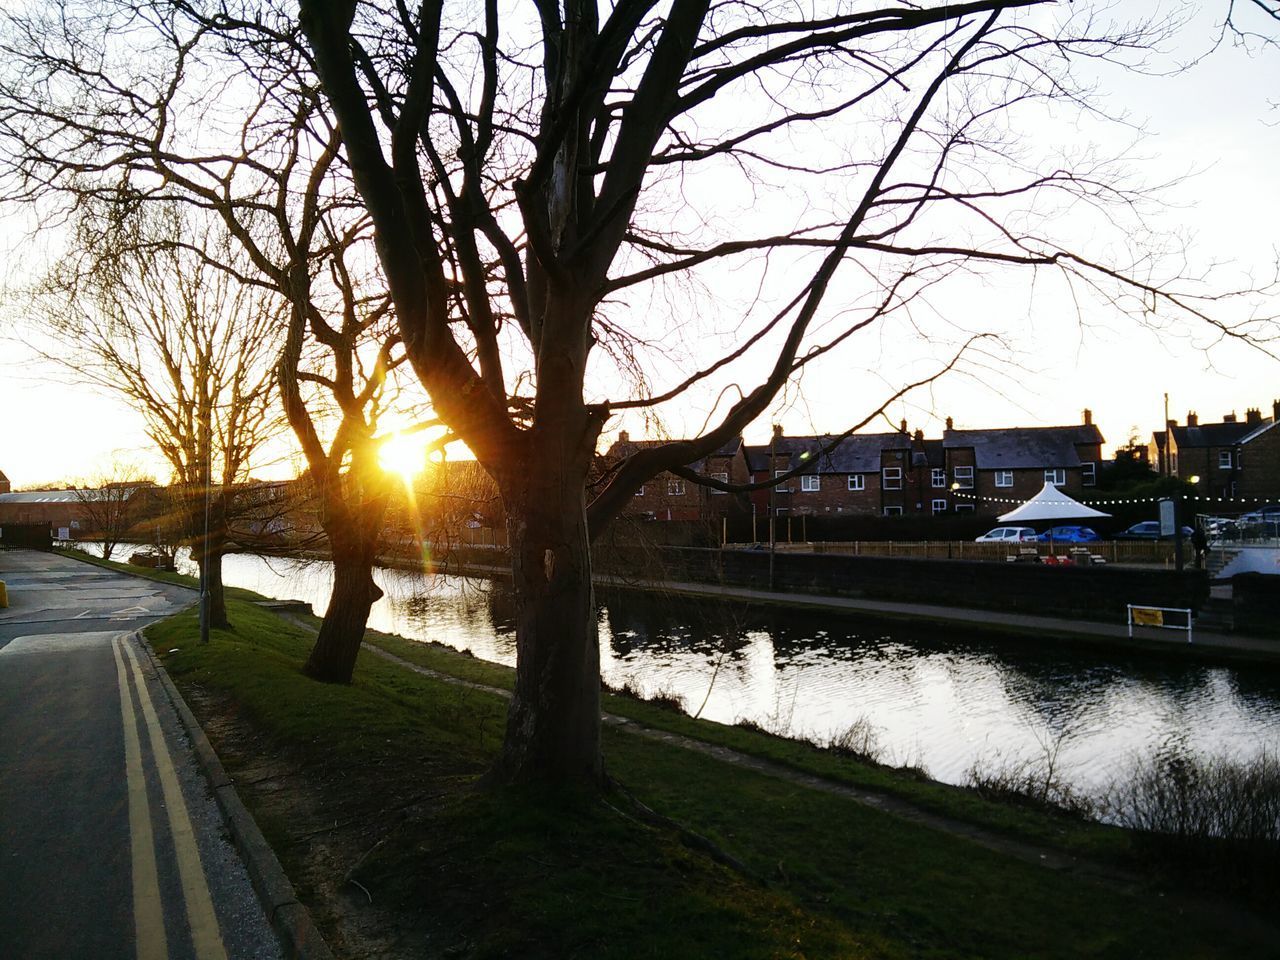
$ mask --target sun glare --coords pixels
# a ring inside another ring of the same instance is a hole
[[[421,438],[400,434],[394,436],[383,444],[379,452],[379,462],[384,470],[398,474],[407,480],[411,479],[424,469],[425,463],[425,451]]]

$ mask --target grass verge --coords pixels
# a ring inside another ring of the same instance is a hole
[[[208,647],[195,642],[196,620],[190,611],[146,633],[206,728],[252,810],[340,956],[671,958],[862,957],[1258,957],[1258,945],[1198,915],[1177,915],[1158,895],[1122,890],[1046,870],[846,800],[729,766],[705,756],[605,728],[609,769],[641,800],[717,843],[748,867],[745,874],[730,871],[684,843],[681,834],[640,824],[620,799],[521,791],[485,791],[477,782],[499,746],[506,709],[500,697],[412,673],[362,652],[355,684],[340,687],[314,684],[298,672],[312,640],[305,632],[250,604],[231,602],[235,632],[215,631]],[[490,682],[500,678],[494,667],[440,649],[378,640],[400,653],[417,646],[425,666]],[[691,720],[610,698],[609,709],[682,725]],[[723,736],[764,749],[751,732],[722,727]],[[801,750],[784,742],[768,749]]]

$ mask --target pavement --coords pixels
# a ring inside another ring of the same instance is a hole
[[[9,608],[0,610],[0,956],[36,960],[75,958],[138,960],[277,960],[282,951],[242,861],[227,836],[225,822],[161,678],[135,632],[192,604],[195,594],[185,588],[138,579],[51,554],[0,550],[0,578],[8,586]]]

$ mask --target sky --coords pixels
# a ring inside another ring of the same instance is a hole
[[[1217,344],[1202,330],[1152,330],[1094,303],[1081,308],[1048,278],[1034,286],[993,277],[961,285],[937,310],[961,324],[999,331],[1004,339],[956,374],[891,406],[868,430],[887,429],[901,419],[935,437],[949,415],[959,428],[1077,424],[1087,406],[1111,447],[1125,443],[1133,430],[1143,440],[1162,425],[1166,392],[1171,416],[1181,421],[1194,409],[1205,423],[1256,406],[1269,416],[1273,400],[1280,399],[1280,362],[1240,343]],[[1102,70],[1098,80],[1111,108],[1146,128],[1147,136],[1133,151],[1142,174],[1151,183],[1192,174],[1168,191],[1156,228],[1187,238],[1191,271],[1213,262],[1217,283],[1227,287],[1267,278],[1274,269],[1280,245],[1280,188],[1273,165],[1280,154],[1279,51],[1264,49],[1246,51],[1228,42],[1179,76],[1145,77]],[[112,460],[132,462],[163,480],[168,473],[152,452],[139,418],[116,399],[78,384],[72,372],[40,362],[20,342],[33,333],[11,306],[0,314],[0,468],[17,487],[92,479]],[[899,383],[927,367],[927,352],[905,367],[898,359],[912,330],[891,325],[807,371],[801,384],[747,431],[748,442],[764,442],[774,421],[791,434],[842,431],[874,409]],[[10,210],[0,240],[7,278],[19,276],[46,256],[46,243],[22,230],[23,210]],[[1181,33],[1172,59],[1188,60],[1208,50],[1219,5],[1201,4],[1202,13]],[[716,403],[713,397],[696,397],[663,413],[663,428],[672,437],[698,429]],[[623,428],[642,436],[650,427],[632,414],[609,423],[603,445]],[[1033,135],[1067,139],[1084,133],[1045,117]],[[287,473],[289,462],[278,459],[260,475]],[[1127,142],[1133,130],[1117,127],[1110,135]],[[677,372],[657,367],[657,380]]]

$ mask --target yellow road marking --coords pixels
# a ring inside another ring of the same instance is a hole
[[[118,643],[112,644],[117,670],[124,737],[131,846],[132,886],[137,960],[167,960],[168,955],[159,887],[149,804],[142,766],[140,746],[129,686]]]
[[[132,670],[165,800],[195,953],[197,960],[226,960],[226,955],[183,794],[143,675],[130,643],[121,642]]]

